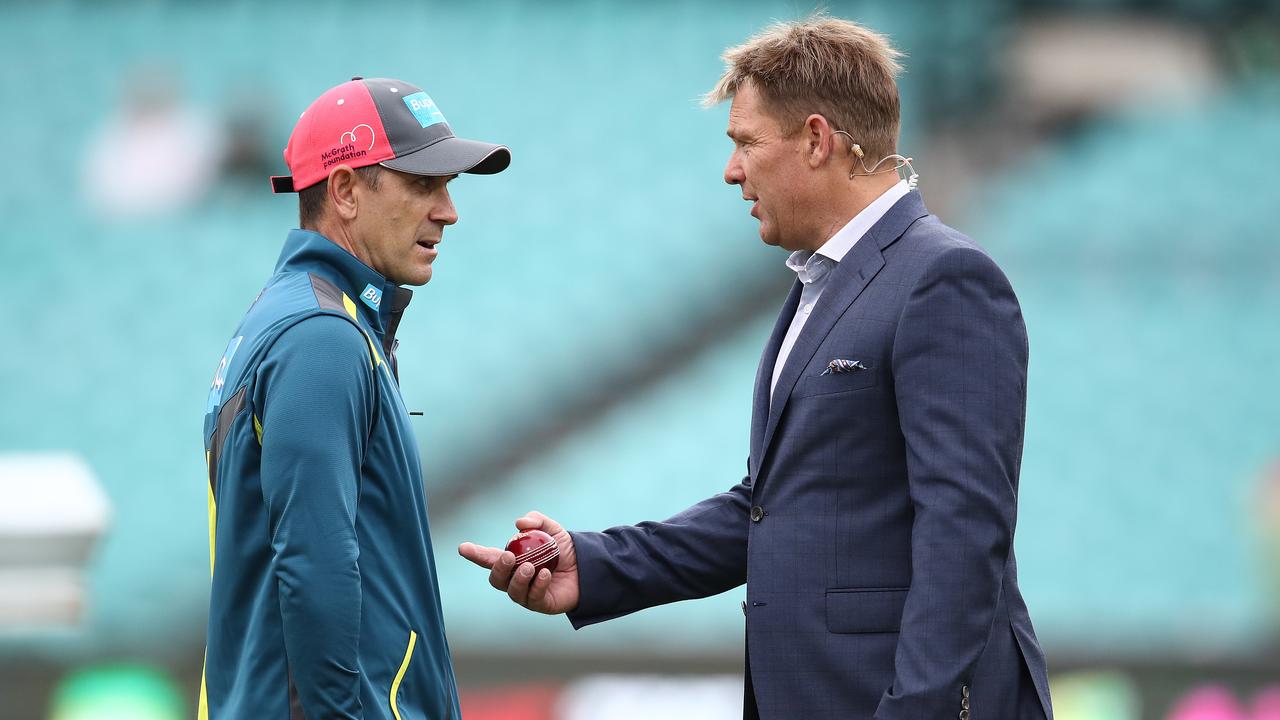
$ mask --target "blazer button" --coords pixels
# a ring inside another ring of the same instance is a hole
[[[962,709],[959,714],[959,720],[969,720],[970,714],[967,709]]]
[[[757,523],[761,521],[765,514],[765,512],[761,506],[753,506],[750,511],[750,517],[751,521]]]

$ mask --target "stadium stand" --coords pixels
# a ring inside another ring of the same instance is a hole
[[[14,163],[41,170],[4,199],[12,219],[0,256],[12,289],[34,309],[20,314],[10,331],[15,347],[41,348],[39,362],[17,352],[2,355],[9,410],[0,414],[6,444],[18,448],[59,447],[73,437],[99,473],[122,519],[105,545],[97,571],[91,636],[108,648],[151,636],[131,629],[143,624],[198,638],[207,584],[205,534],[188,531],[205,523],[197,416],[218,352],[268,273],[296,210],[292,197],[253,196],[223,187],[192,210],[124,220],[101,219],[77,200],[80,162],[99,123],[115,110],[137,70],[169,69],[190,105],[216,118],[227,95],[247,84],[268,89],[261,101],[275,116],[276,145],[282,147],[293,116],[317,91],[354,73],[402,75],[428,87],[453,125],[470,136],[495,138],[512,146],[516,162],[497,182],[455,185],[462,222],[447,233],[434,281],[420,292],[400,333],[405,403],[425,412],[419,430],[432,497],[464,494],[487,478],[496,453],[536,451],[522,437],[577,421],[598,398],[627,394],[632,376],[660,374],[669,354],[698,344],[711,321],[737,323],[770,303],[777,278],[735,191],[719,182],[730,145],[723,137],[725,108],[703,111],[696,102],[720,74],[719,50],[756,29],[745,18],[719,23],[728,5],[690,7],[659,15],[626,4],[534,10],[516,4],[487,17],[479,34],[474,13],[456,8],[404,6],[360,7],[361,23],[418,28],[398,39],[353,37],[345,51],[332,53],[328,38],[339,37],[355,9],[338,4],[305,5],[309,30],[295,37],[300,2],[270,6],[237,1],[224,6],[159,4],[138,7],[123,23],[111,8],[64,3],[13,8],[0,36],[25,58],[26,75],[5,74],[8,95],[41,94],[39,122],[15,102],[0,107],[0,125],[14,141]],[[56,52],[35,38],[75,38]],[[70,93],[44,93],[52,84],[74,88]]]
[[[417,411],[451,643],[460,662],[510,651],[512,637],[537,644],[557,660],[614,652],[678,658],[711,654],[737,662],[741,648],[740,592],[654,610],[575,634],[564,620],[520,613],[454,552],[458,541],[503,542],[516,516],[535,507],[574,527],[592,528],[664,517],[737,481],[744,467],[754,366],[789,281],[780,253],[762,247],[735,189],[720,185],[725,110],[696,107],[720,72],[719,52],[772,19],[805,11],[788,2],[506,4],[483,10],[447,3],[83,3],[10,3],[0,14],[1,128],[11,180],[0,195],[0,278],[7,294],[0,368],[0,452],[74,451],[88,462],[111,500],[114,520],[90,570],[88,623],[77,634],[0,636],[0,682],[0,693],[49,680],[86,659],[137,657],[197,677],[208,589],[205,493],[198,429],[207,387],[226,338],[268,274],[296,210],[292,198],[223,183],[195,207],[145,218],[104,220],[83,203],[81,168],[90,143],[141,67],[170,70],[193,108],[220,119],[230,96],[260,92],[275,161],[298,111],[321,90],[354,74],[403,76],[426,87],[459,132],[509,143],[515,163],[494,181],[455,184],[462,223],[447,232],[433,282],[418,293],[400,336],[404,400]],[[1252,65],[1250,79],[1195,107],[1139,106],[1076,122],[991,178],[974,175],[966,206],[946,219],[977,238],[1007,270],[1022,300],[1031,340],[1031,389],[1018,540],[1022,587],[1055,667],[1091,668],[1120,659],[1248,658],[1264,644],[1271,607],[1249,505],[1260,473],[1277,458],[1280,285],[1279,204],[1266,160],[1280,154],[1280,99],[1273,66]],[[1025,7],[1005,1],[939,5],[875,2],[829,3],[832,14],[859,18],[889,33],[906,51],[904,148],[918,154],[932,123],[959,118],[979,125],[1002,80],[992,65]],[[1216,26],[1234,13],[1219,0],[1180,0],[1176,15]],[[1150,12],[1153,3],[1080,0],[1076,12]],[[1144,692],[1115,681],[1107,698],[1128,708]],[[928,199],[930,158],[915,155]],[[1250,57],[1266,59],[1273,44],[1253,42]],[[351,33],[354,25],[396,29],[395,33]]]
[[[1022,300],[1031,342],[1030,395],[1018,542],[1022,584],[1046,641],[1066,655],[1111,651],[1152,655],[1185,647],[1213,650],[1262,642],[1251,630],[1264,620],[1265,590],[1250,578],[1258,554],[1241,528],[1249,519],[1246,503],[1261,468],[1277,450],[1274,366],[1280,361],[1280,336],[1266,330],[1280,314],[1280,253],[1269,235],[1280,219],[1279,205],[1253,201],[1239,189],[1263,186],[1267,169],[1227,155],[1190,158],[1168,149],[1192,147],[1212,133],[1261,158],[1280,150],[1273,128],[1280,106],[1264,86],[1226,95],[1204,112],[1171,116],[1151,111],[1124,114],[1007,173],[973,206],[972,233],[1004,264]],[[438,540],[443,558],[447,539],[498,542],[513,518],[537,508],[573,527],[591,528],[662,518],[736,482],[746,448],[751,379],[775,309],[771,309],[746,331],[719,344],[660,387],[510,475],[448,518]],[[741,624],[734,596],[634,616],[569,638],[566,625],[540,623],[502,608],[507,599],[466,582],[476,572],[466,562],[444,560],[444,583],[458,642],[494,642],[528,631],[571,650],[613,643],[720,644],[735,649]],[[660,631],[674,625],[691,630],[675,640]]]

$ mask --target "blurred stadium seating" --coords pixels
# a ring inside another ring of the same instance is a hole
[[[1195,647],[1210,653],[1264,642],[1255,630],[1267,620],[1255,538],[1247,531],[1249,501],[1263,468],[1276,456],[1280,410],[1274,402],[1280,335],[1271,331],[1280,312],[1280,247],[1273,240],[1280,213],[1264,167],[1249,160],[1280,153],[1280,138],[1274,130],[1280,104],[1274,85],[1227,90],[1202,109],[1170,116],[1152,108],[1131,108],[1006,173],[975,206],[973,231],[1003,263],[1022,299],[1032,347],[1029,414],[1019,540],[1039,561],[1023,563],[1022,575],[1045,632],[1059,648],[1157,653]],[[1077,632],[1082,611],[1091,621],[1088,635]]]
[[[81,168],[91,141],[144,67],[170,71],[192,107],[218,120],[245,92],[258,96],[274,168],[296,113],[323,89],[355,74],[400,76],[427,88],[459,134],[509,143],[515,158],[509,173],[455,185],[462,222],[448,231],[432,283],[418,291],[400,337],[405,404],[425,412],[419,427],[450,635],[464,686],[479,708],[485,687],[515,680],[512,661],[534,647],[548,658],[542,680],[569,681],[593,671],[731,673],[741,666],[741,592],[654,610],[575,634],[564,620],[519,613],[453,550],[463,539],[497,544],[522,512],[537,508],[573,527],[595,528],[667,516],[742,477],[754,366],[789,281],[781,253],[762,248],[737,192],[720,184],[725,110],[696,107],[720,71],[719,53],[771,20],[806,12],[790,2],[504,4],[489,9],[446,3],[235,2],[221,3],[10,3],[0,8],[0,120],[12,178],[1,195],[0,276],[9,294],[0,362],[0,453],[71,450],[86,458],[112,501],[114,521],[90,574],[88,614],[80,628],[0,637],[1,692],[14,718],[43,717],[53,683],[71,668],[124,657],[167,667],[186,691],[198,677],[208,583],[200,413],[217,354],[269,271],[296,210],[292,198],[226,180],[196,206],[145,218],[103,219],[83,200]],[[1021,297],[1031,340],[1030,400],[1018,542],[1022,586],[1055,669],[1104,670],[1061,685],[1080,707],[1116,708],[1114,718],[1155,718],[1200,679],[1222,680],[1252,693],[1275,660],[1274,605],[1249,505],[1262,471],[1280,455],[1280,244],[1280,200],[1268,160],[1280,155],[1280,86],[1255,21],[1269,6],[1185,0],[1159,12],[1164,21],[1191,22],[1221,47],[1251,49],[1208,99],[1194,106],[1115,106],[1023,147],[1007,165],[936,174],[918,148],[956,119],[1017,136],[1001,124],[1002,54],[1024,19],[1046,13],[1045,3],[830,3],[831,14],[857,18],[888,33],[905,51],[903,148],[915,152],[926,200],[963,183],[964,205],[934,204],[1000,260]],[[1156,12],[1146,3],[1074,2],[1073,18]]]

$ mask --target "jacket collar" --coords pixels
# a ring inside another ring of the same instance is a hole
[[[900,198],[867,232],[832,271],[826,287],[792,348],[770,397],[770,383],[782,340],[798,306],[801,282],[795,283],[779,317],[758,369],[754,399],[749,471],[755,483],[760,483],[775,433],[788,400],[802,373],[834,325],[885,264],[883,251],[903,236],[910,225],[929,214],[918,192],[912,191]]]
[[[412,291],[387,281],[382,275],[321,234],[309,230],[293,229],[288,235],[275,269],[275,273],[290,272],[314,273],[333,283],[353,300],[361,319],[381,337],[393,338],[402,314],[412,297]]]

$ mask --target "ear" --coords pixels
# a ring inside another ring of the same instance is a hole
[[[331,171],[328,180],[327,192],[330,203],[337,217],[347,222],[354,220],[357,214],[358,205],[357,190],[359,183],[354,169],[343,163]]]
[[[825,117],[819,114],[812,114],[807,117],[801,130],[801,134],[806,144],[806,159],[812,170],[823,166],[832,153],[834,138],[831,125]]]

